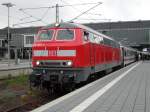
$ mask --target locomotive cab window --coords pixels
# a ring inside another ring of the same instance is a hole
[[[74,38],[74,30],[66,29],[64,30],[58,30],[56,39],[59,40],[73,40]]]
[[[54,31],[52,30],[44,30],[40,32],[38,36],[39,37],[38,40],[51,40],[53,36]]]

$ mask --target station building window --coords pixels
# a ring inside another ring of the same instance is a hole
[[[24,35],[24,47],[32,47],[32,45],[34,41],[34,36],[36,35]]]

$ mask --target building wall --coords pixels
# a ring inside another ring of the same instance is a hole
[[[24,44],[24,35],[20,34],[12,34],[12,37],[10,42],[10,46],[16,48],[23,48],[24,46],[23,42]]]

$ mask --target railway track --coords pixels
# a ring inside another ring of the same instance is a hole
[[[19,112],[17,111],[22,112],[26,112],[31,110],[32,108],[31,107],[33,102],[28,102],[30,103],[27,103],[17,106],[14,107],[4,111],[5,112]]]
[[[58,98],[62,96],[62,94],[60,95],[61,94],[57,95],[56,94],[48,95],[43,94],[43,95],[40,99],[36,100],[36,99],[23,104],[12,107],[4,111],[5,112],[25,112],[30,111],[40,106],[49,102]]]

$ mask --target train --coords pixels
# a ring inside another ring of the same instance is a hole
[[[45,88],[49,90],[51,87],[54,91],[63,90],[72,90],[76,85],[87,81],[89,77],[93,74],[98,73],[102,71],[108,71],[119,67],[123,67],[131,63],[139,60],[140,52],[134,49],[127,47],[122,46],[121,44],[112,38],[83,25],[75,23],[58,23],[56,24],[51,24],[40,29],[36,37],[36,41],[33,43],[32,50],[32,67],[33,71],[30,75],[30,80],[31,86]]]

